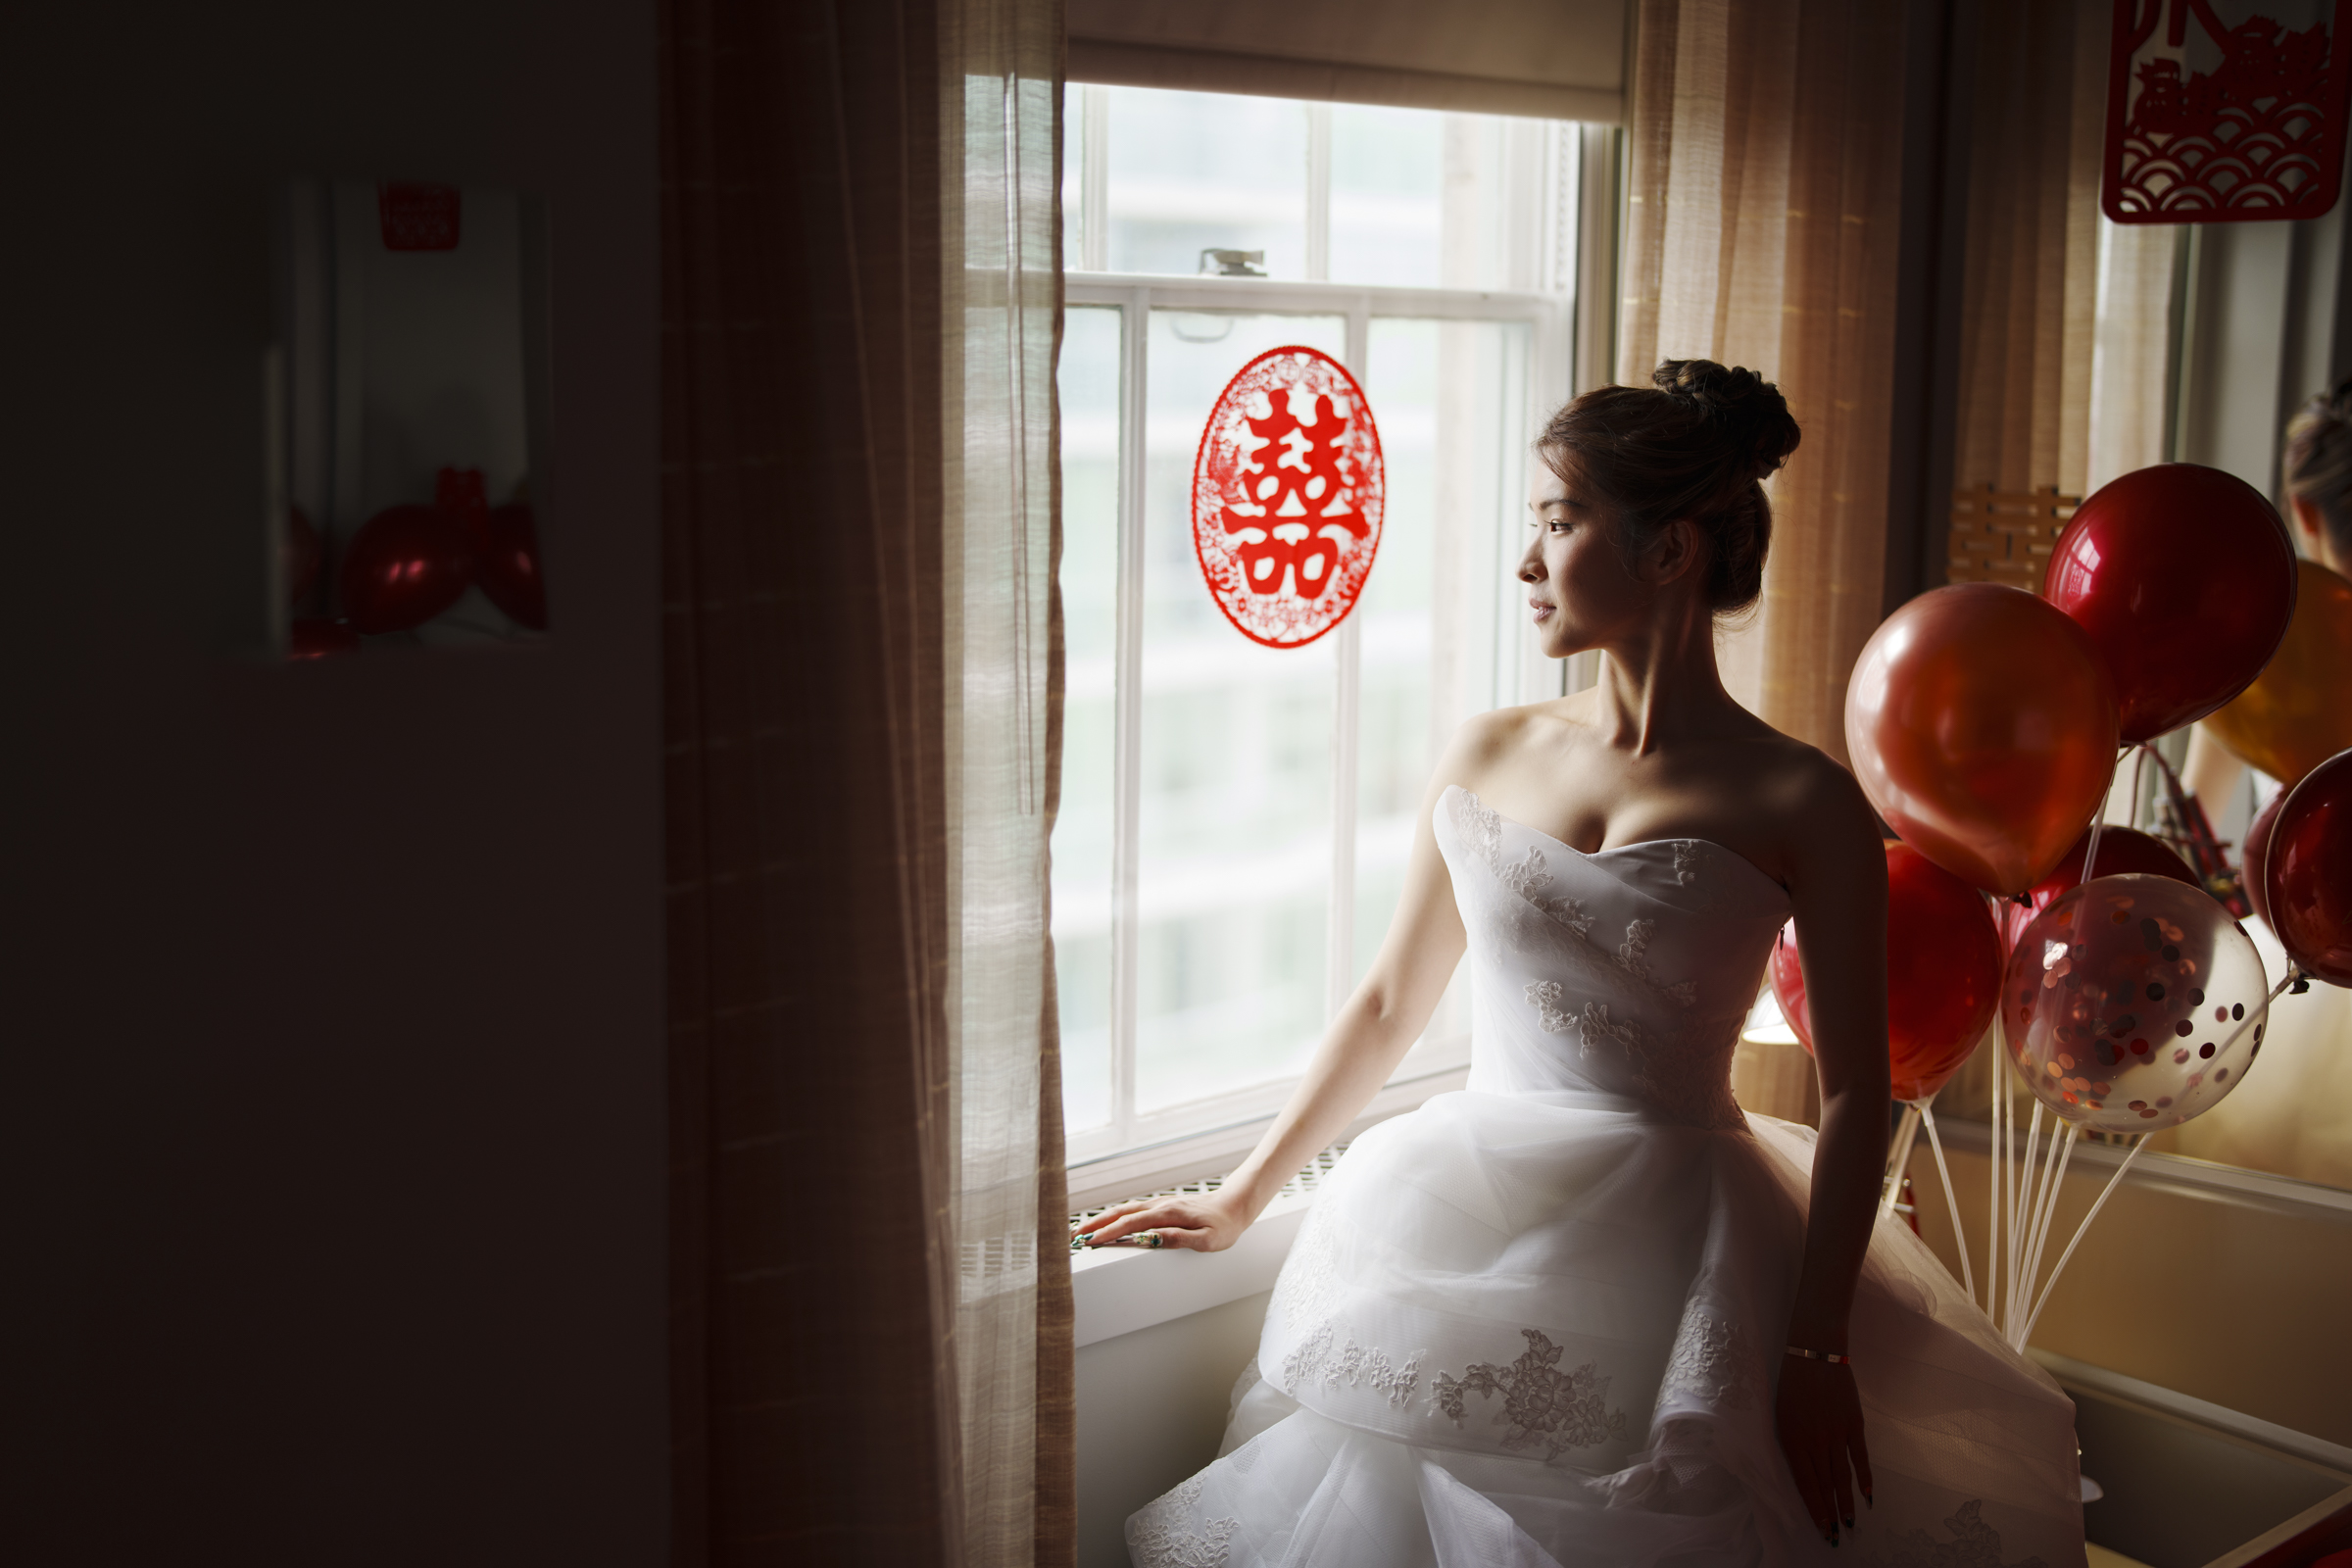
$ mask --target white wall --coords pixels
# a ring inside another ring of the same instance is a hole
[[[1209,1463],[1217,1454],[1235,1380],[1253,1357],[1270,1293],[1261,1293],[1079,1348],[1076,1362],[1077,1568],[1129,1568],[1123,1531],[1125,1517]]]

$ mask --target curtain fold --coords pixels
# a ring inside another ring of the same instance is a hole
[[[672,1224],[673,1560],[679,1564],[1065,1564],[1069,1548],[1069,1329],[1045,856],[1055,797],[1059,666],[1053,369],[1058,330],[1058,7],[1014,0],[666,0],[660,13],[663,212],[662,547]]]
[[[967,1562],[980,1566],[1067,1562],[1071,1544],[1069,1295],[1047,869],[1059,768],[1058,461],[1054,368],[1060,334],[1059,122],[1063,17],[1052,0],[948,0],[944,14],[943,117],[949,127],[946,337],[950,645],[949,730],[954,867],[951,998],[957,1155],[954,1217],[960,1261],[956,1329]]]
[[[1880,617],[1886,527],[1900,190],[1902,9],[1854,0],[1642,0],[1635,60],[1626,287],[1620,321],[1619,381],[1643,386],[1660,359],[1706,358],[1747,367],[1779,384],[1804,433],[1801,449],[1772,484],[1776,528],[1759,610],[1721,640],[1724,680],[1734,696],[1778,727],[1843,760],[1842,702],[1850,666]]]
[[[1977,11],[1979,64],[1970,106],[1968,216],[1948,579],[2002,582],[2038,592],[2050,548],[2077,501],[2118,474],[2165,460],[2177,230],[2164,226],[2111,224],[2099,214],[2098,189],[2113,6],[2104,0],[2036,5],[2031,0],[1988,0]]]

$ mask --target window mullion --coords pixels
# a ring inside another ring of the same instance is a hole
[[[1140,919],[1139,888],[1145,544],[1144,536],[1146,371],[1150,318],[1150,289],[1136,287],[1122,303],[1120,347],[1117,591],[1115,626],[1112,913],[1111,1101],[1118,1145],[1130,1143],[1135,1119]]]
[[[1332,870],[1327,918],[1327,1020],[1335,1018],[1352,989],[1353,975],[1361,687],[1361,612],[1350,612],[1334,631],[1337,671],[1333,732]],[[1370,297],[1359,292],[1348,297],[1346,366],[1361,384],[1367,377]]]

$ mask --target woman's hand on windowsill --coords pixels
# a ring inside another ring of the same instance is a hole
[[[1232,1246],[1254,1218],[1238,1200],[1214,1193],[1137,1200],[1119,1204],[1073,1227],[1073,1238],[1092,1248],[1117,1244],[1167,1247],[1216,1252]],[[1145,1241],[1145,1236],[1157,1236],[1157,1243]]]

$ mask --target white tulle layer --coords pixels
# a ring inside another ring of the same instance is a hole
[[[1809,1130],[1756,1117],[1747,1131],[1676,1126],[1614,1095],[1453,1094],[1366,1133],[1328,1182],[1286,1268],[1219,1460],[1129,1521],[1130,1549],[1140,1568],[1482,1568],[1855,1562],[1925,1568],[2073,1568],[2083,1561],[2071,1403],[2042,1372],[2010,1352],[1905,1226],[1879,1227],[1857,1296],[1852,1336],[1877,1498],[1835,1551],[1804,1517],[1771,1420],[1812,1152]]]

